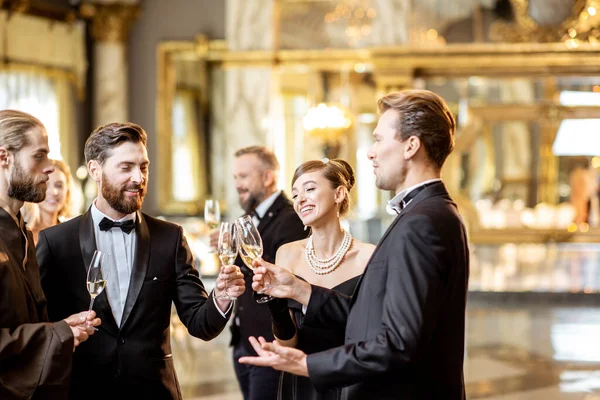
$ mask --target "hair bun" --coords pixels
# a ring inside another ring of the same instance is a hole
[[[347,162],[345,160],[336,158],[336,159],[332,160],[334,161],[341,166],[340,167],[341,171],[345,178],[347,183],[347,188],[349,192],[355,184],[355,176],[353,167]]]

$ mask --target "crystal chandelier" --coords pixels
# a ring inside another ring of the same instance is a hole
[[[377,15],[377,11],[372,5],[370,0],[341,0],[333,10],[329,12],[325,15],[324,20],[327,24],[337,24],[344,27],[344,32],[350,44],[355,45],[366,37],[370,35],[372,30],[371,26]]]
[[[309,109],[301,122],[308,135],[319,139],[326,143],[334,144],[338,142],[342,136],[352,125],[352,121],[349,115],[341,106],[322,103],[317,106]]]

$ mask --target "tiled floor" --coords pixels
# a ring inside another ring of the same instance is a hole
[[[536,306],[506,306],[501,308],[483,303],[470,303],[468,309],[467,334],[467,355],[465,365],[465,378],[468,399],[516,400],[555,399],[600,400],[600,346],[597,341],[600,336],[600,308],[571,308]],[[173,332],[173,350],[177,370],[185,400],[242,400],[233,371],[228,340],[228,330],[214,341],[206,343],[189,336],[185,328],[174,317]]]

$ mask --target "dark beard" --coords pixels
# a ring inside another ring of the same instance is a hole
[[[257,195],[250,194],[247,201],[245,203],[241,204],[241,206],[247,214],[251,214],[261,202],[261,196],[264,200],[264,191],[262,191]]]
[[[138,210],[142,207],[144,197],[146,193],[146,188],[147,187],[133,184],[127,185],[121,188],[111,185],[105,175],[102,176],[102,195],[109,205],[112,208],[118,212],[125,215],[130,214]],[[136,190],[141,188],[141,190],[138,194],[137,198],[129,198],[125,197],[124,192],[129,189],[133,189]]]
[[[8,191],[8,196],[17,200],[26,202],[39,203],[45,199],[46,195],[46,188],[39,187],[39,183],[43,182],[43,180],[36,182],[34,178],[25,174],[19,163],[15,161],[13,174],[10,176]]]

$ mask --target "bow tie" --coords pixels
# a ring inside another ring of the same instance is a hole
[[[113,221],[105,217],[104,217],[99,224],[100,231],[107,231],[113,228],[117,227],[127,234],[129,234],[135,227],[135,222],[131,219],[121,222]]]
[[[259,222],[260,221],[262,220],[262,219],[256,211],[257,210],[254,210],[249,214],[253,217],[257,218]]]

